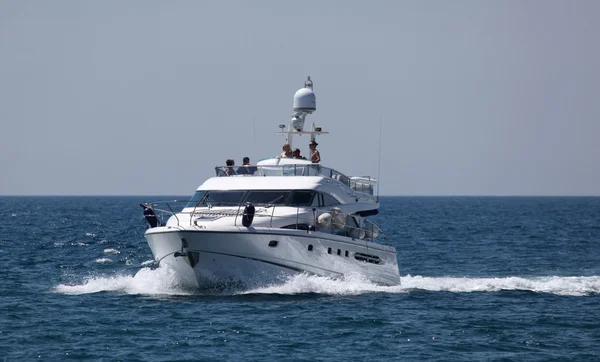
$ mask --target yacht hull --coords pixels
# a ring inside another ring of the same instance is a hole
[[[145,236],[156,260],[162,265],[168,265],[173,269],[183,283],[200,288],[208,288],[225,283],[239,284],[248,287],[267,285],[283,282],[288,276],[304,273],[335,278],[340,278],[347,275],[358,274],[375,283],[385,285],[398,285],[400,281],[395,250],[391,247],[362,240],[318,232],[264,228],[242,228],[214,230],[159,227],[148,230]]]

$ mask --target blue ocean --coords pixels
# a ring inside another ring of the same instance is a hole
[[[393,287],[375,285],[356,277],[340,281],[306,275],[295,277],[280,285],[266,285],[257,289],[202,292],[179,287],[170,271],[156,266],[143,236],[146,227],[139,202],[178,199],[182,197],[0,197],[0,357],[5,361],[56,360],[149,361],[485,361],[600,361],[600,197],[381,197],[381,213],[372,218],[385,232],[389,242],[397,248],[402,285]]]

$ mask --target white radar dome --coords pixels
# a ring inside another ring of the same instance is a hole
[[[297,91],[294,96],[293,107],[294,112],[302,112],[311,113],[316,110],[316,97],[312,89],[308,88],[302,88]]]

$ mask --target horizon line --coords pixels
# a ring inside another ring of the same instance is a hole
[[[379,197],[600,197],[600,194],[506,194],[508,195],[492,194],[423,194],[387,194],[385,195],[379,195]],[[185,195],[181,194],[146,194],[148,195],[140,194],[0,194],[0,197],[168,197],[179,196],[188,197],[192,197],[188,194]]]

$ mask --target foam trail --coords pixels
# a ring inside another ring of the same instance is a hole
[[[161,267],[156,269],[144,268],[140,270],[133,276],[122,275],[120,276],[104,276],[92,277],[86,280],[81,284],[71,285],[60,284],[53,289],[53,292],[71,295],[75,295],[88,294],[102,292],[117,292],[135,295],[186,295],[193,294],[188,290],[182,288],[179,284],[172,269],[165,267]]]
[[[348,276],[341,280],[304,274],[290,277],[285,283],[236,292],[233,294],[277,294],[290,295],[308,293],[332,295],[356,295],[368,293],[408,293],[416,290],[439,291],[459,293],[482,292],[497,292],[503,290],[518,290],[569,296],[583,296],[600,293],[600,276],[576,277],[549,276],[545,277],[466,278],[452,277],[440,277],[406,276],[402,277],[402,286],[382,286],[374,284],[357,275]],[[143,268],[133,276],[114,276],[92,277],[77,285],[59,285],[52,290],[58,293],[74,295],[104,292],[118,292],[128,294],[155,295],[191,295],[195,292],[181,286],[173,270],[166,266],[162,266],[156,269]]]
[[[493,292],[503,290],[518,290],[538,292],[562,295],[568,295],[577,296],[588,295],[592,293],[600,293],[600,276],[576,277],[549,276],[545,277],[516,277],[494,278],[468,278],[407,276],[402,279],[403,284],[402,288],[409,288],[433,291],[468,292],[482,292],[489,291]]]
[[[583,296],[595,293],[600,293],[600,276],[578,277],[561,277],[557,276],[539,277],[473,278],[406,276],[402,277],[402,286],[381,286],[370,283],[359,276],[352,276],[339,280],[307,275],[300,275],[292,277],[282,285],[276,285],[258,288],[242,292],[239,294],[287,294],[314,293],[338,295],[353,295],[376,292],[393,293],[407,293],[414,290],[443,291],[459,293],[480,292],[495,292],[503,290],[519,290],[554,294],[558,295]]]
[[[388,291],[395,287],[378,286],[370,282],[359,275],[350,275],[340,280],[336,279],[305,274],[290,277],[284,284],[262,287],[241,292],[238,294],[291,294],[312,293],[342,295],[355,295],[375,292]]]

